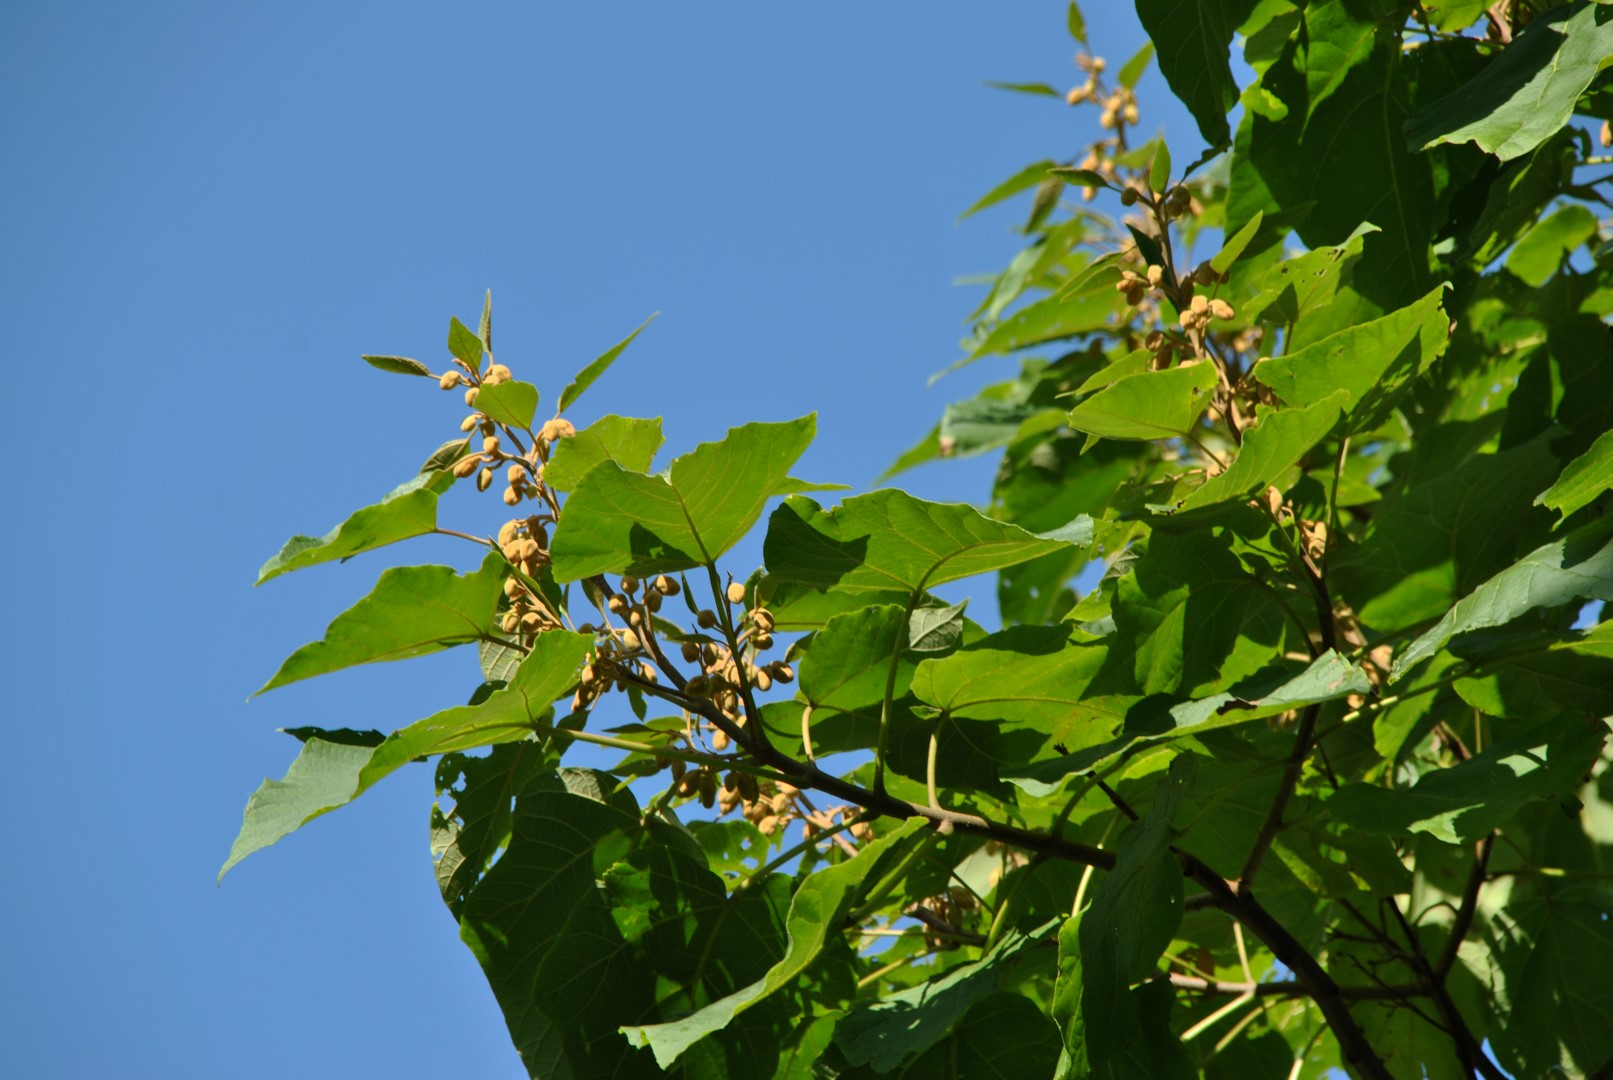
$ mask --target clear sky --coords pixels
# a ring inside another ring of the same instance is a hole
[[[0,1073],[21,1078],[522,1076],[491,995],[436,893],[426,843],[432,772],[417,765],[213,883],[251,791],[295,756],[283,725],[395,728],[463,699],[479,678],[468,651],[337,674],[246,701],[282,660],[399,561],[475,564],[469,545],[428,541],[250,587],[258,566],[292,532],[319,533],[408,477],[462,415],[449,394],[365,367],[360,352],[405,353],[441,366],[449,315],[472,321],[491,286],[499,359],[552,397],[574,371],[657,309],[664,314],[577,410],[663,416],[674,454],[741,422],[819,412],[820,438],[797,472],[862,488],[933,423],[944,403],[1011,369],[986,363],[926,390],[926,376],[952,362],[974,293],[951,279],[1000,267],[1014,250],[1022,205],[956,224],[957,213],[1005,175],[1094,139],[1095,111],[984,89],[983,80],[1076,82],[1061,2],[721,4],[128,3],[8,4],[0,15],[0,309],[14,345],[0,402],[15,464],[2,531],[0,711],[15,767],[0,799],[12,837],[0,899]],[[930,499],[984,501],[991,468],[984,461],[911,473],[901,484]],[[1117,66],[1143,42],[1129,4],[1088,3],[1094,45]],[[1185,163],[1201,144],[1153,74],[1141,86],[1144,109]],[[443,523],[486,533],[498,524],[495,501],[452,498]],[[754,543],[731,560],[741,574],[758,561]]]

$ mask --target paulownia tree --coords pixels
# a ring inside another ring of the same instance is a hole
[[[280,667],[264,690],[350,666],[474,644],[482,670],[469,700],[387,733],[304,729],[291,771],[254,794],[225,869],[416,760],[436,762],[431,848],[443,897],[487,975],[532,1077],[1304,1077],[1613,1076],[1613,781],[1606,735],[1613,706],[1613,629],[1589,603],[1613,596],[1613,251],[1601,223],[1612,103],[1613,3],[1137,0],[1151,44],[1111,76],[1070,6],[1080,84],[1010,88],[1101,109],[1097,143],[1017,172],[972,209],[1031,194],[1025,244],[972,313],[966,361],[1018,356],[1018,374],[954,405],[897,467],[991,451],[1002,459],[984,511],[883,489],[839,500],[791,473],[815,422],[747,423],[658,467],[660,421],[609,415],[578,431],[565,414],[632,342],[632,335],[576,375],[541,421],[538,389],[494,359],[490,300],[476,330],[452,321],[445,374],[403,356],[365,359],[464,396],[463,433],[431,454],[417,476],[321,537],[295,537],[261,569],[260,581],[432,532],[459,536],[485,552],[478,567],[401,566]],[[1212,149],[1182,168],[1161,139],[1140,139],[1136,81],[1154,57]],[[438,498],[458,480],[503,493],[503,518],[459,531],[438,524]],[[995,571],[1002,628],[991,633],[933,590]],[[723,558],[766,514],[765,569],[735,578]],[[1255,78],[1238,87],[1228,53],[1236,40]],[[579,744],[609,768],[567,764]]]

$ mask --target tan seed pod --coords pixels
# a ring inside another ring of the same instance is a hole
[[[1236,313],[1232,306],[1222,299],[1214,299],[1209,302],[1209,311],[1216,319],[1229,320],[1234,318]]]
[[[439,380],[439,385],[442,390],[450,390],[459,385],[461,378],[459,371],[450,371],[443,374]]]
[[[473,407],[478,397],[478,388],[474,387],[470,387],[465,391],[464,400],[466,407]]]
[[[1140,114],[1137,105],[1133,103],[1128,103],[1122,110],[1121,115],[1124,121],[1128,124],[1137,124],[1140,119]]]
[[[655,579],[655,588],[664,595],[670,597],[679,595],[681,587],[677,579],[663,574]]]
[[[472,431],[479,425],[479,414],[471,414],[463,419],[460,425],[460,431],[467,433]]]
[[[455,477],[462,479],[467,477],[477,469],[482,461],[478,456],[472,455],[456,462],[452,470]]]
[[[524,595],[525,591],[525,586],[517,579],[512,577],[505,580],[503,588],[505,595],[512,600]]]
[[[528,632],[538,632],[545,624],[541,616],[534,612],[529,612],[521,617],[520,622],[522,629]]]
[[[1135,205],[1139,200],[1138,192],[1134,189],[1128,187],[1121,192],[1120,199],[1123,206],[1129,207]]]
[[[686,772],[679,776],[677,785],[679,793],[685,795],[691,795],[697,791],[700,783],[701,771]]]
[[[540,552],[538,544],[530,538],[523,538],[518,541],[519,545],[517,559],[523,562],[535,560]]]
[[[685,687],[685,692],[689,697],[697,699],[704,698],[709,694],[711,687],[710,679],[703,675],[696,675],[687,680]]]
[[[1128,304],[1134,307],[1140,305],[1146,296],[1146,287],[1140,286],[1133,286],[1126,291],[1125,297]]]
[[[795,675],[793,669],[789,664],[782,661],[776,661],[769,665],[769,669],[774,679],[780,683],[785,684],[793,682]]]
[[[513,464],[508,467],[506,474],[507,483],[512,486],[519,487],[524,486],[526,482],[526,474],[523,466],[517,464]]]
[[[1073,87],[1067,92],[1066,97],[1067,104],[1074,106],[1083,103],[1090,95],[1090,91],[1084,86]]]
[[[501,627],[507,633],[514,633],[519,625],[519,616],[512,612],[505,615],[501,621]]]
[[[498,455],[500,451],[500,440],[498,436],[489,434],[484,437],[483,442],[483,452],[489,455]]]
[[[520,522],[512,520],[505,523],[500,529],[497,538],[501,547],[507,546],[519,536]]]
[[[727,750],[730,745],[731,741],[728,735],[725,731],[718,729],[712,734],[712,747],[718,752],[723,752]]]
[[[1604,148],[1613,148],[1613,121],[1604,120],[1604,122],[1600,129],[1599,138],[1600,145]]]
[[[758,830],[765,836],[770,836],[778,831],[780,823],[778,818],[772,815],[768,815],[761,818],[757,823]]]
[[[1147,271],[1146,279],[1151,287],[1158,287],[1163,280],[1164,272],[1162,266],[1156,265],[1150,265]]]
[[[1205,297],[1201,295],[1195,295],[1190,302],[1189,308],[1193,313],[1203,315],[1209,308],[1209,300]]]
[[[792,793],[780,791],[771,796],[767,803],[775,814],[782,816],[790,806],[793,800]]]
[[[758,630],[767,633],[773,632],[776,624],[771,612],[764,608],[757,608],[752,611],[751,620]]]
[[[642,628],[644,621],[643,613],[636,609],[632,609],[629,613],[628,617],[628,621],[634,628]]]
[[[771,635],[766,633],[757,633],[752,636],[750,640],[753,647],[757,650],[764,651],[772,647],[773,640]]]
[[[638,634],[631,629],[622,631],[621,640],[623,649],[628,652],[632,652],[637,650],[641,647],[641,643]]]
[[[771,689],[773,679],[765,668],[756,670],[753,679],[754,685],[760,691],[765,692]]]
[[[513,488],[507,488],[504,493],[503,498],[503,502],[507,505],[513,507],[519,504],[521,497],[520,492]],[[491,478],[491,470],[487,470],[487,475]]]
[[[489,368],[487,379],[496,383],[510,380],[513,376],[510,370],[507,366],[500,364],[494,364]]]
[[[631,594],[637,592],[639,585],[639,580],[630,576],[624,576],[621,580],[621,589],[624,593]]]
[[[490,486],[493,479],[493,469],[489,467],[481,470],[477,477],[476,484],[478,491],[486,491]]]
[[[700,649],[698,643],[687,641],[682,643],[680,651],[684,661],[690,663],[697,662],[700,656]]]
[[[718,622],[717,618],[714,612],[708,609],[703,609],[697,613],[697,623],[701,628],[708,629],[714,628]]]
[[[628,610],[629,606],[627,599],[620,595],[612,595],[607,602],[607,607],[610,612],[619,616],[623,615]]]
[[[662,604],[662,595],[658,592],[651,590],[646,590],[644,599],[644,603],[651,613],[659,612]]]
[[[739,604],[745,601],[746,592],[744,584],[740,582],[731,582],[727,587],[726,592],[726,596],[729,602],[735,604]]]

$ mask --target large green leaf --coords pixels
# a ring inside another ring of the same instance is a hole
[[[433,806],[431,821],[431,845],[438,884],[446,904],[457,919],[468,894],[509,841],[516,795],[538,776],[551,770],[559,761],[553,746],[532,741],[495,745],[487,755],[447,754],[440,759],[435,778],[439,802]],[[451,795],[454,801],[447,810],[442,809],[443,796]]]
[[[1192,780],[1193,759],[1185,754],[1175,760],[1147,816],[1131,826],[1119,841],[1115,867],[1096,884],[1090,908],[1078,918],[1076,934],[1062,929],[1054,1014],[1065,1031],[1065,1049],[1073,1064],[1072,1076],[1188,1078],[1194,1073],[1168,1023],[1170,993],[1156,984],[1132,992],[1130,986],[1150,976],[1183,919],[1184,878],[1169,845],[1173,838],[1170,821]]]
[[[556,630],[540,635],[509,683],[478,704],[445,710],[398,731],[377,743],[366,740],[356,745],[334,744],[317,737],[310,738],[282,782],[266,781],[248,802],[242,827],[219,877],[247,856],[278,841],[312,819],[355,800],[377,782],[415,758],[520,740],[530,733],[554,700],[575,687],[578,667],[593,647],[592,636]]]
[[[579,667],[593,649],[593,636],[556,629],[538,635],[510,682],[477,704],[446,709],[392,733],[364,766],[354,798],[405,763],[417,758],[519,740],[531,734],[553,702],[576,687]]]
[[[911,819],[881,838],[863,846],[855,858],[813,873],[799,887],[792,898],[787,918],[788,946],[783,957],[757,981],[681,1019],[659,1024],[625,1025],[621,1029],[634,1047],[650,1046],[660,1067],[667,1068],[702,1037],[725,1027],[746,1010],[762,1002],[799,976],[821,954],[829,940],[840,932],[841,926],[870,874],[885,863],[884,855],[905,844],[927,825],[920,819]]]
[[[654,817],[645,822],[634,799],[609,776],[580,770],[561,770],[530,781],[516,800],[508,848],[470,890],[461,910],[461,934],[481,963],[530,1076],[649,1078],[660,1074],[653,1060],[616,1034],[621,1025],[651,1023],[729,993],[765,972],[781,953],[780,915],[786,880],[779,878],[729,895],[686,834]],[[736,1031],[745,1060],[735,1075],[771,1075],[777,1047],[765,1045],[765,1032]]]
[[[507,567],[501,554],[489,554],[478,571],[462,576],[450,567],[432,566],[392,568],[382,573],[373,591],[333,621],[322,639],[297,649],[260,690],[259,694],[300,680],[359,664],[408,658],[475,641],[489,632]]]
[[[625,338],[613,346],[580,371],[562,391],[558,403],[557,414],[562,413],[580,397],[616,360],[635,339],[658,316],[658,312],[650,316]]]
[[[611,459],[593,467],[572,492],[551,546],[552,565],[557,582],[567,582],[606,572],[624,572],[641,576],[686,569],[712,562],[740,540],[758,519],[769,497],[814,487],[791,478],[788,471],[814,437],[815,416],[779,423],[752,423],[731,430],[721,442],[703,444],[673,461],[666,477],[628,471]]]
[[[1292,406],[1310,406],[1343,391],[1347,396],[1344,406],[1352,430],[1375,426],[1386,414],[1399,392],[1425,371],[1445,352],[1451,322],[1443,310],[1444,286],[1433,289],[1418,302],[1367,323],[1350,327],[1279,359],[1263,360],[1253,368],[1254,377]]]
[[[1545,884],[1536,894],[1509,904],[1497,930],[1511,1008],[1494,1040],[1504,1063],[1511,1063],[1518,1076],[1605,1076],[1607,1062],[1613,1059],[1613,981],[1606,976],[1613,967],[1613,891],[1606,882]]]
[[[380,503],[358,510],[323,537],[293,536],[260,568],[257,584],[293,570],[348,557],[405,539],[429,533],[435,529],[438,499],[455,481],[450,471],[431,471],[422,473],[388,493]]]
[[[1047,342],[1101,331],[1110,327],[1120,301],[1119,294],[1106,288],[1071,296],[1062,293],[1044,298],[1023,308],[995,325],[973,348],[968,359],[974,360],[993,355],[1004,354]]]
[[[1056,742],[1071,748],[1087,747],[1111,736],[1124,716],[1124,703],[1105,698],[1083,699],[1087,687],[1106,660],[1107,650],[1101,643],[1071,641],[1069,625],[1013,627],[968,645],[947,657],[920,663],[910,686],[916,698],[941,713],[939,756],[946,760],[951,740],[966,743],[1005,766],[1018,766],[1041,757]]]
[[[1154,439],[1180,437],[1191,431],[1210,402],[1219,377],[1213,364],[1205,363],[1131,375],[1120,379],[1084,400],[1071,411],[1068,422],[1072,428],[1099,437],[1115,439]]]
[[[815,754],[871,746],[877,737],[878,714],[894,657],[896,665],[893,695],[898,700],[905,696],[917,661],[905,651],[908,628],[901,606],[877,604],[832,617],[815,635],[800,668],[800,697],[814,709],[811,720]]]
[[[1536,634],[1523,649],[1514,644],[1500,646],[1492,656],[1480,655],[1470,660],[1479,670],[1456,681],[1455,690],[1466,703],[1490,716],[1526,720],[1563,709],[1574,709],[1596,716],[1613,715],[1613,622],[1602,624],[1588,632],[1560,635]],[[1453,646],[1466,655],[1467,649]]]
[[[1521,237],[1507,257],[1506,267],[1530,286],[1538,287],[1544,284],[1580,246],[1599,237],[1597,217],[1582,205],[1570,204],[1540,221]]]
[[[1613,429],[1602,433],[1586,452],[1567,465],[1552,486],[1535,499],[1535,504],[1550,507],[1567,518],[1613,489]]]
[[[1229,142],[1231,134],[1226,115],[1237,101],[1238,91],[1231,72],[1229,47],[1236,31],[1256,7],[1256,0],[1136,0],[1137,14],[1150,39],[1157,46],[1160,70],[1175,94],[1189,108],[1207,145],[1215,146]]]
[[[604,417],[570,437],[559,440],[544,470],[544,481],[559,491],[573,491],[590,469],[604,461],[613,461],[625,471],[637,473],[647,472],[663,441],[660,419],[627,418],[612,414]]]
[[[1425,774],[1411,789],[1399,791],[1359,783],[1345,784],[1326,801],[1326,808],[1335,818],[1357,828],[1392,835],[1423,832],[1450,843],[1474,841],[1510,819],[1527,803],[1567,795],[1580,785],[1608,735],[1607,722],[1563,716],[1548,722],[1451,767]]]
[[[1439,144],[1471,141],[1506,162],[1532,150],[1569,122],[1578,99],[1599,72],[1613,63],[1613,7],[1599,2],[1559,6],[1532,19],[1515,40],[1461,88],[1421,109],[1405,124],[1405,141],[1416,150]]]
[[[218,875],[219,881],[235,865],[254,852],[274,844],[314,818],[350,801],[361,771],[372,755],[374,746],[332,742],[314,736],[309,738],[281,781],[266,780],[249,799],[243,815],[243,824]]]
[[[1364,222],[1383,230],[1367,239],[1357,286],[1382,312],[1409,302],[1430,289],[1428,246],[1436,220],[1434,188],[1429,160],[1406,150],[1400,129],[1417,95],[1444,89],[1451,67],[1436,42],[1403,57],[1395,27],[1404,16],[1395,0],[1319,0],[1304,7],[1300,31],[1288,37],[1281,57],[1266,67],[1258,86],[1248,90],[1264,104],[1247,108],[1236,135],[1226,213],[1228,229],[1238,229],[1258,211],[1309,209],[1295,226],[1302,241],[1313,247],[1343,243]]]
[[[999,992],[976,1000],[950,1031],[942,1031],[940,1041],[918,1057],[887,1072],[870,1065],[837,1074],[844,1080],[933,1080],[1001,1080],[1005,1077],[1050,1077],[1059,1059],[1058,1029],[1045,1013],[1022,993]]]
[[[837,1024],[833,1042],[852,1066],[869,1065],[878,1073],[888,1073],[909,1058],[925,1052],[943,1040],[953,1028],[978,1002],[1006,988],[1006,983],[1034,946],[1049,937],[1059,924],[1051,922],[1025,935],[1012,930],[979,960],[963,964],[918,985],[871,1001],[860,1002]]]
[[[1607,520],[1593,522],[1529,553],[1521,560],[1487,580],[1455,604],[1434,627],[1421,636],[1397,656],[1390,678],[1392,682],[1404,676],[1412,667],[1438,651],[1457,634],[1504,625],[1538,608],[1556,607],[1580,599],[1613,600],[1613,531]]]
[[[771,516],[763,551],[769,574],[763,585],[763,598],[783,604],[811,594],[832,594],[822,607],[834,613],[880,603],[906,604],[913,594],[958,579],[992,571],[1072,546],[1070,541],[1042,536],[986,517],[968,505],[925,502],[893,488],[853,497],[831,511],[804,497],[789,497]]]
[[[1557,463],[1544,438],[1499,453],[1474,455],[1456,468],[1441,470],[1414,484],[1404,495],[1374,510],[1370,531],[1359,544],[1341,546],[1329,559],[1329,582],[1335,594],[1347,600],[1364,623],[1380,632],[1392,632],[1443,616],[1458,599],[1513,562],[1518,545],[1529,535],[1531,516],[1521,511],[1556,471]],[[1496,506],[1518,507],[1518,512],[1495,513]]]
[[[1301,459],[1332,430],[1350,399],[1347,391],[1340,390],[1307,406],[1298,408],[1258,410],[1255,425],[1245,430],[1236,457],[1225,471],[1209,479],[1182,502],[1180,509],[1190,510],[1259,492],[1277,482],[1298,465]]]
[[[1027,166],[991,189],[968,208],[960,217],[964,218],[1041,184],[1048,177],[1048,170],[1054,166],[1055,162],[1045,159]]]

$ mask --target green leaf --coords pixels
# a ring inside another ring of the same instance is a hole
[[[1534,635],[1526,649],[1501,644],[1491,656],[1481,652],[1474,657],[1465,646],[1454,646],[1478,671],[1457,680],[1453,688],[1467,704],[1489,716],[1525,720],[1565,709],[1575,709],[1596,717],[1613,713],[1613,623],[1603,623],[1586,634]]]
[[[1444,353],[1449,337],[1450,319],[1443,309],[1444,286],[1437,287],[1416,303],[1364,324],[1348,327],[1316,343],[1277,359],[1266,359],[1254,365],[1253,376],[1290,405],[1310,406],[1340,391],[1347,393],[1344,412],[1350,417],[1350,430],[1373,427],[1384,418],[1399,392],[1424,372]]]
[[[1258,322],[1307,326],[1310,321],[1302,316],[1330,305],[1354,275],[1354,269],[1361,260],[1365,238],[1378,229],[1370,226],[1360,230],[1343,244],[1324,247],[1274,265],[1263,275],[1254,298],[1239,305],[1242,315]],[[1295,348],[1308,342],[1299,342],[1296,334]]]
[[[393,733],[375,751],[360,773],[360,782],[349,798],[354,798],[403,765],[417,758],[517,741],[533,733],[555,701],[576,688],[578,669],[593,649],[593,636],[556,629],[538,635],[510,682],[479,703],[443,710]]]
[[[1064,166],[1051,167],[1048,171],[1062,179],[1070,185],[1093,188],[1110,188],[1109,181],[1101,174],[1093,170]]]
[[[469,437],[461,437],[443,443],[428,457],[419,470],[421,474],[430,473],[449,469],[467,454],[470,443]]]
[[[511,380],[479,388],[474,407],[493,422],[525,429],[531,429],[539,397],[537,386],[524,382]]]
[[[1230,69],[1230,44],[1237,29],[1253,12],[1256,0],[1136,0],[1137,15],[1152,42],[1158,46],[1160,69],[1171,89],[1193,116],[1206,143],[1216,145],[1230,141],[1231,135],[1226,116],[1236,102],[1239,94]]]
[[[905,605],[912,594],[955,580],[1000,569],[1070,546],[1067,541],[1043,538],[1018,527],[989,519],[967,505],[930,503],[890,488],[851,498],[832,511],[798,495],[787,499],[771,516],[763,551],[768,571],[763,587],[764,601],[793,599],[803,593],[834,593],[842,611],[879,603]]]
[[[491,290],[488,289],[485,295],[483,308],[478,327],[478,337],[482,346],[490,356],[493,351],[491,334],[492,312]]]
[[[1424,832],[1448,843],[1468,843],[1488,834],[1492,829],[1507,822],[1528,803],[1566,796],[1580,785],[1609,733],[1606,721],[1562,716],[1473,756],[1470,760],[1423,775],[1409,790],[1398,791],[1360,783],[1346,784],[1325,801],[1326,810],[1335,818],[1359,829],[1391,835]]]
[[[1559,512],[1565,519],[1613,489],[1613,429],[1602,433],[1586,452],[1568,464],[1550,488],[1535,498],[1534,505],[1544,505]]]
[[[1075,0],[1071,0],[1068,6],[1067,15],[1067,28],[1072,38],[1082,45],[1087,44],[1087,31],[1084,17]]]
[[[515,796],[538,776],[553,769],[559,758],[552,747],[527,740],[493,747],[487,755],[444,754],[435,775],[439,802],[433,806],[431,821],[431,845],[438,884],[446,905],[456,918],[461,915],[465,899],[510,840]],[[442,807],[444,795],[453,795],[453,804],[445,811]]]
[[[1158,149],[1150,165],[1149,176],[1149,183],[1151,190],[1158,194],[1164,193],[1170,183],[1171,167],[1171,159],[1169,149],[1165,142],[1161,140],[1158,145]]]
[[[1038,1077],[1051,1076],[1060,1056],[1057,1027],[1036,1004],[1019,992],[1000,992],[978,999],[949,1032],[941,1032],[941,1041],[904,1066],[884,1074],[868,1067],[838,1074],[848,1080],[871,1080],[876,1076],[887,1076],[894,1080],[998,1080],[1007,1076]]]
[[[885,863],[884,855],[896,848],[903,847],[927,825],[921,819],[911,819],[885,836],[862,846],[855,857],[812,874],[802,883],[792,899],[787,920],[788,946],[784,956],[759,980],[679,1020],[660,1024],[624,1025],[621,1029],[633,1047],[650,1047],[662,1069],[670,1067],[686,1050],[704,1036],[728,1026],[737,1016],[766,999],[795,979],[819,956],[843,923],[871,873]]]
[[[1307,407],[1284,409],[1259,409],[1254,427],[1246,428],[1237,456],[1225,471],[1209,479],[1182,502],[1181,510],[1190,510],[1259,492],[1276,483],[1334,428],[1350,399],[1347,391],[1339,390]]]
[[[1115,439],[1152,439],[1182,437],[1192,430],[1211,400],[1211,392],[1219,381],[1214,365],[1206,362],[1157,372],[1151,371],[1125,377],[1084,400],[1070,412],[1070,427],[1099,437]]]
[[[1071,640],[1070,626],[1018,626],[991,635],[944,658],[927,660],[918,665],[910,688],[916,698],[940,711],[947,718],[944,733],[959,725],[1004,765],[1019,765],[1042,756],[1055,741],[1079,749],[1109,737],[1123,718],[1124,709],[1106,698],[1084,700],[1086,689],[1105,661],[1108,652],[1103,644]]]
[[[545,482],[560,491],[572,492],[591,469],[602,462],[611,461],[627,472],[646,473],[663,441],[660,418],[650,419],[626,418],[612,414],[604,417],[570,437],[558,441],[544,470]]]
[[[815,636],[801,667],[799,688],[802,699],[813,708],[812,727],[815,752],[821,753],[870,746],[877,737],[878,713],[894,654],[897,664],[893,689],[895,699],[905,696],[916,660],[906,655],[906,629],[903,625],[904,609],[895,605],[873,604],[830,618]]]
[[[561,770],[529,781],[516,800],[508,848],[471,890],[462,907],[461,933],[483,968],[530,1075],[648,1080],[660,1074],[651,1058],[619,1037],[616,1028],[681,1014],[760,977],[781,954],[780,914],[788,879],[777,877],[729,896],[685,832],[653,816],[646,822],[633,798],[607,775],[581,770]],[[706,1060],[720,1074],[772,1076],[778,1044],[768,1029],[748,1024],[734,1030],[736,1056],[725,1068]]]
[[[1505,999],[1511,1006],[1493,1040],[1498,1050],[1512,1057],[1519,1076],[1594,1076],[1613,1056],[1613,982],[1606,977],[1613,962],[1613,893],[1604,882],[1576,883],[1551,884],[1506,906],[1504,920],[1495,920],[1496,950],[1506,975]]]
[[[1335,650],[1328,650],[1314,660],[1300,673],[1284,679],[1274,688],[1266,689],[1273,680],[1269,677],[1250,678],[1233,690],[1171,707],[1170,714],[1176,726],[1175,736],[1199,732],[1277,715],[1311,705],[1340,699],[1352,694],[1367,695],[1373,693],[1373,686],[1363,671]]]
[[[311,737],[282,782],[266,781],[248,802],[240,832],[219,877],[248,855],[274,843],[316,817],[351,802],[391,772],[415,758],[520,740],[528,734],[555,699],[575,687],[578,667],[593,648],[592,636],[556,630],[540,635],[510,683],[479,704],[446,710],[393,733],[377,746],[335,744]]]
[[[987,80],[984,84],[991,88],[1037,96],[1063,97],[1059,91],[1045,83],[1012,83]]]
[[[1405,139],[1411,148],[1425,150],[1439,143],[1472,142],[1505,162],[1526,154],[1570,122],[1576,102],[1599,72],[1613,62],[1613,9],[1603,2],[1562,6],[1535,16],[1513,41],[1461,88],[1421,109],[1405,123]]]
[[[1122,67],[1117,74],[1117,80],[1120,85],[1129,89],[1134,88],[1141,79],[1154,55],[1155,49],[1153,41],[1148,41]]]
[[[1099,291],[1090,294],[1067,297],[1061,294],[1046,297],[1023,308],[997,324],[973,348],[968,359],[974,360],[993,355],[1005,354],[1043,343],[1107,329],[1122,297],[1112,291]]]
[[[407,375],[431,377],[432,373],[426,365],[416,360],[406,357],[387,355],[363,355],[361,358],[370,365],[384,371]]]
[[[1536,609],[1561,606],[1576,600],[1613,600],[1613,530],[1606,519],[1588,524],[1549,544],[1537,548],[1514,565],[1493,576],[1454,605],[1434,627],[1421,636],[1396,657],[1389,681],[1399,680],[1418,663],[1434,654],[1456,635],[1474,630],[1501,626]]]
[[[373,747],[332,742],[310,737],[282,780],[266,780],[249,799],[243,815],[243,824],[217,877],[220,881],[232,867],[254,852],[274,844],[314,818],[349,801],[361,771],[373,754]]]
[[[703,444],[673,461],[666,477],[630,472],[611,460],[592,467],[569,497],[563,520],[554,533],[551,552],[555,580],[563,583],[611,571],[643,576],[686,569],[712,562],[739,541],[753,526],[770,497],[809,487],[787,475],[816,432],[814,415],[782,423],[754,423],[731,429],[721,442]]]
[[[1430,462],[1429,475],[1396,498],[1374,508],[1370,530],[1358,544],[1345,544],[1331,555],[1327,569],[1334,594],[1347,600],[1365,625],[1386,634],[1441,618],[1460,598],[1512,563],[1519,543],[1536,542],[1535,526],[1543,533],[1547,514],[1529,514],[1528,500],[1546,485],[1558,466],[1545,436],[1503,452],[1474,454],[1456,467]],[[1423,439],[1425,446],[1439,445],[1430,432]],[[1496,506],[1515,507],[1514,513],[1497,514]]]
[[[955,605],[916,608],[909,618],[909,629],[906,651],[920,655],[947,653],[955,649],[962,643],[965,624],[964,612],[969,602],[965,600]]]
[[[1559,268],[1575,249],[1598,236],[1598,225],[1595,215],[1584,206],[1572,204],[1545,218],[1524,234],[1507,257],[1506,266],[1527,284],[1536,287],[1543,285]]]
[[[960,216],[960,220],[1001,202],[1024,191],[1032,189],[1046,179],[1049,170],[1056,164],[1052,161],[1044,159],[1027,166],[992,189],[978,199]]]
[[[953,967],[943,974],[908,989],[871,1001],[859,1002],[837,1025],[833,1042],[852,1066],[871,1066],[876,1072],[887,1073],[908,1059],[925,1052],[943,1040],[954,1027],[978,1002],[1011,986],[1010,978],[1034,945],[1048,938],[1059,925],[1055,920],[1025,935],[1011,930],[979,960]]]
[[[625,338],[599,356],[574,377],[562,391],[559,400],[557,414],[562,413],[579,399],[582,395],[619,357],[634,340],[660,314],[656,311]]]
[[[430,533],[435,530],[438,497],[454,483],[452,472],[439,471],[420,474],[389,492],[380,503],[359,510],[322,537],[294,536],[260,569],[257,584],[298,569],[351,556],[405,539]]]
[[[1257,212],[1309,210],[1294,225],[1302,241],[1313,248],[1343,243],[1360,225],[1370,222],[1382,228],[1366,244],[1357,286],[1375,313],[1398,307],[1427,292],[1433,283],[1428,249],[1438,220],[1431,160],[1405,149],[1400,130],[1415,94],[1424,97],[1454,83],[1455,69],[1440,42],[1402,54],[1399,35],[1386,29],[1401,18],[1394,0],[1332,1],[1305,6],[1299,32],[1286,36],[1281,57],[1269,65],[1251,92],[1276,107],[1246,109],[1236,136],[1226,208],[1227,229],[1237,230]]]
[[[1234,234],[1225,242],[1221,249],[1210,261],[1211,267],[1219,274],[1226,274],[1246,248],[1259,230],[1264,218],[1264,211],[1257,210],[1251,218]]]
[[[450,353],[465,364],[473,371],[480,371],[483,347],[480,337],[471,331],[456,318],[452,318],[448,335],[447,346]]]
[[[473,641],[487,633],[495,613],[507,566],[501,554],[490,554],[477,572],[461,576],[451,567],[433,566],[393,568],[382,573],[373,591],[330,623],[322,640],[305,645],[292,654],[257,694],[298,681],[356,665],[419,656]]]

